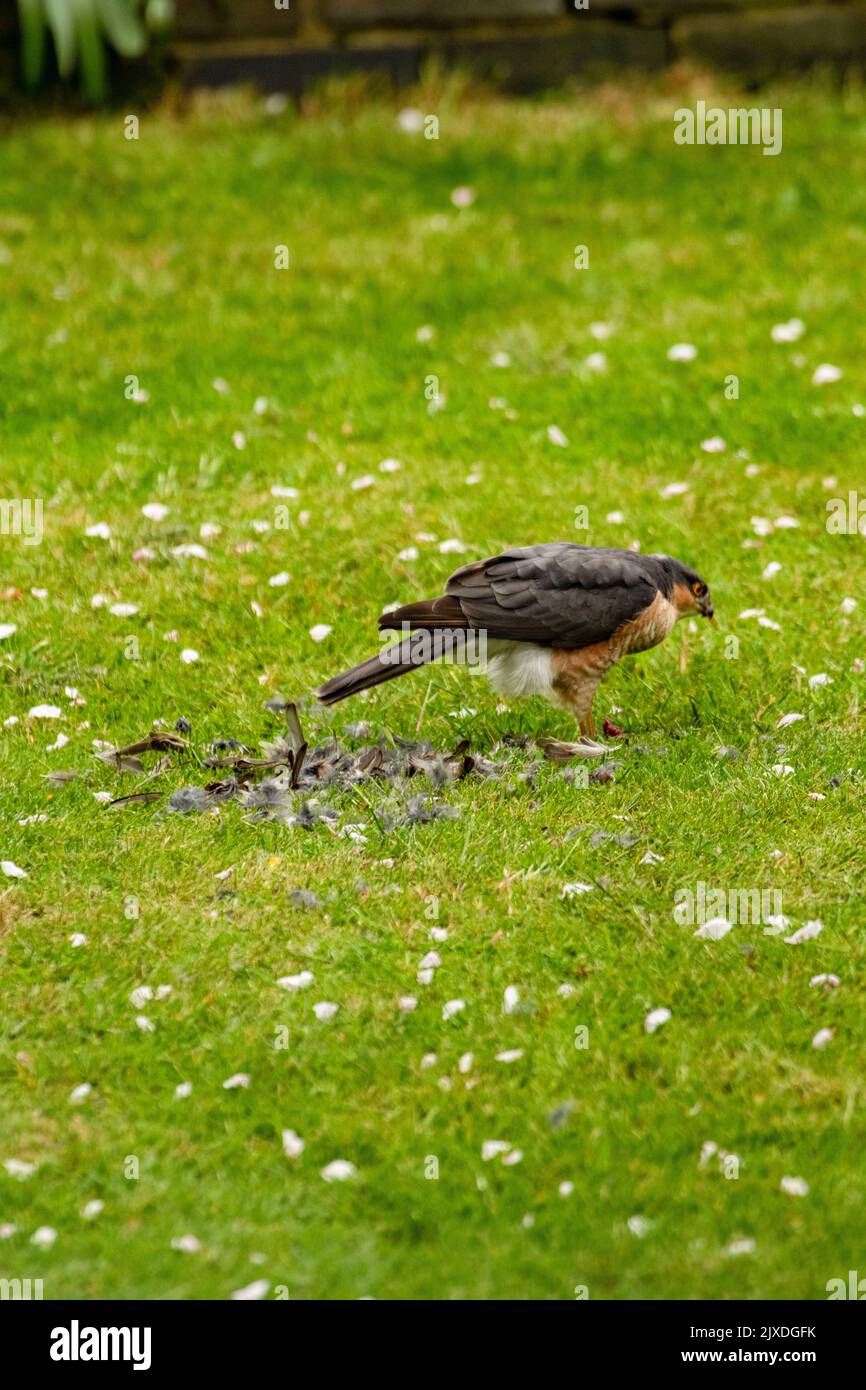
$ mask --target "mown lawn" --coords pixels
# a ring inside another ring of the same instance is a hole
[[[866,107],[859,93],[801,85],[761,98],[784,111],[784,152],[674,145],[673,109],[724,93],[698,80],[510,104],[432,85],[404,102],[439,119],[438,141],[397,122],[399,107],[332,94],[303,117],[239,95],[141,117],[140,139],[124,140],[122,114],[19,125],[4,133],[0,178],[0,493],[44,501],[44,542],[2,536],[2,692],[2,858],[28,875],[0,879],[1,1162],[0,1172],[0,1277],[43,1277],[46,1297],[222,1298],[261,1279],[270,1297],[337,1298],[596,1298],[823,1298],[828,1279],[866,1268],[864,937],[864,539],[826,532],[826,500],[864,486]],[[446,752],[463,736],[505,771],[431,791],[461,815],[387,831],[381,809],[405,793],[374,781],[319,798],[340,813],[334,831],[255,821],[235,802],[201,815],[165,814],[170,792],[220,776],[202,766],[211,741],[272,739],[281,726],[264,702],[297,695],[376,648],[375,618],[385,604],[436,594],[457,564],[508,546],[558,538],[667,551],[694,565],[711,584],[718,618],[617,669],[596,704],[627,731],[614,781],[583,785],[504,734],[573,736],[566,717],[538,703],[501,709],[486,684],[440,668],[303,719],[311,743],[364,718],[377,736],[422,737]],[[673,919],[674,893],[697,885],[778,890],[788,929],[741,922],[716,942]],[[191,721],[191,751],[153,779],[115,772],[94,756],[94,739],[120,746],[179,716]],[[93,795],[144,788],[162,800],[114,807]],[[803,319],[799,341],[773,342],[774,324]],[[824,931],[799,945],[783,938],[816,918]],[[276,979],[307,970],[314,984],[288,993]],[[429,950],[442,957],[429,985],[415,979]],[[355,1176],[327,1183],[320,1171],[341,1158]],[[838,365],[842,379],[813,386],[818,364]],[[644,1016],[662,1007],[671,1019],[648,1034]],[[491,1139],[523,1158],[481,1157]],[[282,1131],[301,1136],[303,1153],[284,1154]],[[293,904],[297,888],[318,894],[320,908]],[[781,1190],[783,1177],[805,1179],[806,1196]],[[698,348],[691,362],[667,358],[683,342]],[[330,1022],[312,1012],[320,1000],[340,1005]],[[574,269],[575,246],[589,247],[589,269]]]

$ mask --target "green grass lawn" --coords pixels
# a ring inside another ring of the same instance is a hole
[[[259,1279],[290,1298],[572,1298],[585,1285],[591,1298],[824,1298],[827,1280],[866,1267],[863,676],[865,541],[826,532],[826,501],[864,485],[866,109],[861,95],[802,84],[760,98],[784,111],[784,152],[674,145],[673,109],[716,93],[698,81],[512,103],[431,85],[405,101],[440,120],[438,141],[400,128],[396,105],[325,96],[303,117],[238,95],[142,116],[139,140],[123,139],[123,113],[18,125],[5,133],[0,171],[0,493],[45,501],[43,544],[2,536],[2,728],[2,856],[28,875],[0,879],[0,1160],[36,1165],[28,1178],[0,1166],[0,1277],[43,1277],[45,1297],[224,1298]],[[386,831],[381,812],[401,792],[375,782],[319,798],[367,839],[253,820],[236,802],[204,815],[165,815],[170,792],[217,776],[202,765],[213,739],[269,740],[281,727],[264,702],[298,695],[375,649],[381,607],[435,594],[457,565],[510,545],[560,538],[668,552],[695,566],[711,585],[718,617],[617,668],[596,700],[627,732],[614,782],[583,784],[503,735],[574,737],[569,718],[537,702],[503,709],[485,683],[439,667],[303,719],[311,743],[356,721],[448,751],[461,737],[506,768],[499,780],[470,777],[439,794],[460,817]],[[742,923],[717,942],[674,920],[674,894],[697,885],[778,890],[790,929]],[[94,739],[120,746],[181,715],[192,723],[191,752],[153,779],[113,772],[94,755]],[[806,323],[799,342],[772,342],[770,329],[795,317]],[[163,793],[160,803],[103,804],[141,787]],[[275,981],[306,969],[315,983],[292,994]],[[783,938],[814,918],[824,932],[799,945]],[[320,1171],[341,1158],[356,1176],[326,1183]],[[429,950],[442,957],[429,985],[415,979]],[[811,384],[820,363],[841,367],[841,381]],[[143,985],[172,987],[166,998],[130,1001]],[[306,1147],[288,1158],[280,1136],[290,1128]],[[643,1020],[660,1007],[673,1016],[652,1034]],[[668,360],[676,343],[696,345],[694,361]],[[322,907],[295,906],[295,889],[315,891]],[[780,1189],[786,1175],[809,1184],[801,1197]],[[340,1004],[330,1022],[314,1016],[317,1001]],[[842,982],[828,991],[808,982],[828,971]],[[492,1139],[514,1156],[481,1158]]]

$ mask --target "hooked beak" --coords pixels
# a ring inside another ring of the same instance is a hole
[[[714,616],[714,608],[711,601],[708,597],[700,603],[700,611],[703,616],[710,620],[712,620]]]

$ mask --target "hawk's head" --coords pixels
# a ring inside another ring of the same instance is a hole
[[[671,600],[677,608],[681,616],[697,614],[712,619],[715,613],[708,586],[695,571],[675,559],[667,557],[665,562],[673,581]]]

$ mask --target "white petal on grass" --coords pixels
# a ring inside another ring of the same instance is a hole
[[[813,385],[821,385],[833,383],[841,379],[843,374],[842,370],[833,364],[825,363],[821,363],[815,369],[812,376],[811,381]]]
[[[795,529],[799,528],[800,523],[798,519],[790,515],[783,515],[776,518],[774,524],[776,528],[784,530],[789,529]]]
[[[91,1093],[93,1088],[91,1084],[86,1082],[78,1085],[69,1094],[68,1099],[71,1104],[81,1104]]]
[[[5,640],[14,635],[17,630],[17,625],[13,623],[4,623],[0,625],[0,640]]]
[[[171,1248],[178,1252],[194,1254],[201,1250],[201,1243],[195,1235],[187,1233],[181,1236],[172,1238],[171,1243]]]
[[[282,1131],[282,1144],[285,1155],[289,1158],[298,1158],[305,1148],[305,1143],[297,1134],[293,1129],[286,1129]]]
[[[603,372],[607,370],[608,366],[608,360],[606,354],[600,351],[589,354],[584,360],[584,367],[588,370],[594,372]]]
[[[481,1152],[482,1161],[488,1162],[499,1155],[508,1153],[513,1147],[511,1143],[507,1141],[493,1140],[487,1140],[482,1143]]]
[[[568,444],[568,439],[560,428],[554,424],[547,427],[547,435],[549,442],[559,447],[566,447]]]
[[[725,1249],[724,1254],[731,1257],[754,1254],[756,1249],[756,1241],[751,1237],[738,1237],[733,1238]]]
[[[449,538],[440,542],[438,547],[440,554],[464,554],[467,550],[467,546],[460,540],[456,538]]]
[[[787,764],[778,763],[771,766],[771,770],[776,777],[783,779],[791,776],[794,772],[794,768]]]
[[[417,547],[411,546],[399,552],[396,557],[399,561],[406,562],[413,562],[418,560],[419,554]]]
[[[106,522],[100,522],[91,525],[86,528],[85,533],[86,537],[110,540],[111,536],[110,528]]]
[[[170,510],[168,506],[159,502],[152,502],[144,505],[141,509],[143,515],[150,520],[156,522],[161,522],[166,518]]]
[[[832,1028],[825,1027],[818,1030],[814,1035],[812,1039],[812,1046],[816,1049],[823,1049],[832,1041],[834,1034]]]
[[[809,688],[813,690],[827,686],[833,683],[832,678],[826,673],[821,672],[809,677]]]
[[[366,490],[376,485],[377,480],[374,475],[366,474],[352,480],[350,486],[352,491],[359,491]]]
[[[229,1077],[222,1083],[223,1089],[248,1089],[250,1082],[250,1075],[243,1073],[236,1073]]]
[[[185,1082],[177,1084],[174,1093],[174,1099],[187,1099],[192,1093],[193,1087],[191,1082]]]
[[[300,497],[300,493],[298,489],[289,485],[276,484],[271,487],[270,492],[273,497],[287,499],[296,499]]]
[[[476,196],[475,189],[470,186],[458,186],[452,190],[450,197],[453,205],[457,208],[465,208],[470,206],[475,202]]]
[[[420,1068],[424,1070],[430,1069],[436,1065],[438,1060],[438,1057],[436,1053],[431,1052],[424,1054],[420,1061]]]
[[[0,868],[6,877],[22,879],[28,877],[27,872],[21,868],[11,860],[0,861]]]
[[[468,1074],[471,1070],[474,1059],[472,1052],[468,1052],[461,1055],[458,1062],[458,1071],[463,1075]]]
[[[28,713],[28,717],[32,718],[47,719],[54,719],[62,717],[63,712],[61,708],[57,706],[48,704],[40,704],[31,708]]]
[[[136,1025],[142,1032],[149,1033],[155,1032],[155,1025],[152,1020],[143,1014],[138,1014],[135,1020]]]
[[[731,929],[733,924],[721,917],[715,917],[701,925],[694,933],[695,938],[710,940],[721,940]]]
[[[844,597],[841,602],[840,607],[843,614],[848,615],[854,612],[857,606],[857,602],[855,598],[851,597]]]
[[[684,494],[688,491],[688,484],[684,482],[672,482],[664,487],[660,492],[660,496],[664,501]]]
[[[727,446],[725,440],[719,436],[713,436],[702,441],[700,447],[704,452],[711,453],[720,453],[725,451]]]
[[[502,1162],[503,1166],[514,1166],[522,1161],[524,1155],[522,1150],[518,1149],[513,1149],[502,1157]]]
[[[460,999],[454,999],[446,1002],[443,1007],[442,1012],[443,1021],[447,1021],[465,1009],[466,1005],[464,1000]]]
[[[335,1003],[326,1001],[320,1001],[313,1005],[313,1011],[316,1017],[320,1021],[329,1021],[335,1016],[339,1009],[339,1005]]]
[[[560,1183],[558,1187],[558,1195],[564,1199],[569,1197],[573,1194],[574,1188],[574,1183],[568,1179]]]
[[[812,977],[809,982],[809,987],[815,987],[822,986],[826,989],[838,987],[840,983],[839,977],[831,973],[821,973]]]
[[[439,954],[436,950],[429,950],[419,962],[419,969],[438,968],[441,964],[441,958]]]
[[[422,968],[417,971],[416,978],[416,983],[423,985],[429,985],[433,981],[434,972],[432,968]]]
[[[414,996],[401,996],[398,1001],[398,1006],[401,1012],[408,1013],[413,1012],[417,1007],[418,999]]]
[[[320,1175],[325,1182],[340,1182],[355,1178],[357,1171],[355,1165],[346,1159],[337,1159],[332,1161],[321,1170]]]
[[[664,857],[650,849],[642,857],[639,862],[642,864],[652,866],[664,862]]]
[[[304,970],[299,973],[278,978],[276,982],[278,986],[292,992],[307,988],[313,983],[314,977],[311,971]]]
[[[771,580],[781,571],[783,567],[781,563],[777,561],[771,561],[767,565],[762,573],[762,577],[766,580]]]
[[[396,123],[401,130],[408,134],[417,134],[424,128],[424,114],[419,108],[406,107],[399,112],[396,118]]]
[[[85,1204],[81,1211],[81,1215],[84,1220],[93,1220],[103,1212],[104,1208],[104,1202],[99,1199],[92,1199]]]
[[[287,572],[280,572],[268,578],[268,586],[275,588],[284,587],[288,585],[290,581],[290,574]]]
[[[650,1011],[646,1016],[644,1022],[645,1031],[649,1034],[652,1034],[669,1021],[672,1016],[671,1012],[668,1008],[662,1007]]]
[[[788,321],[774,325],[771,329],[771,337],[773,342],[782,344],[795,342],[800,338],[805,330],[805,324],[799,318],[793,318]]]
[[[502,1051],[496,1054],[495,1060],[504,1064],[510,1064],[521,1059],[524,1055],[524,1050],[517,1048]]]
[[[190,558],[202,560],[208,560],[208,554],[205,547],[198,543],[193,542],[189,543],[184,543],[174,546],[171,552],[174,557],[179,558]]]
[[[43,1249],[48,1249],[52,1247],[57,1238],[57,1232],[54,1228],[47,1226],[40,1226],[31,1237],[31,1243]]]
[[[651,1229],[652,1224],[648,1219],[641,1215],[634,1215],[628,1219],[627,1226],[630,1232],[638,1238],[645,1238]]]
[[[624,512],[617,510],[609,512],[606,516],[606,521],[611,524],[623,524],[625,520]]]
[[[332,626],[325,624],[316,624],[309,631],[309,635],[314,642],[319,643],[323,641],[331,634],[333,630]]]
[[[3,1165],[9,1175],[23,1181],[31,1177],[36,1170],[36,1163],[12,1158],[4,1161]]]
[[[803,714],[796,712],[791,712],[781,717],[775,726],[777,730],[787,727],[806,718]]]
[[[823,930],[823,923],[819,920],[810,920],[791,935],[784,938],[785,944],[801,944],[805,942],[816,938]]]
[[[503,999],[503,1012],[506,1014],[511,1014],[515,1012],[520,1002],[520,994],[518,989],[515,985],[511,985],[505,988]]]
[[[269,1281],[263,1279],[254,1281],[250,1284],[234,1291],[230,1295],[230,1301],[259,1301],[265,1298],[270,1289]]]
[[[685,362],[694,360],[697,355],[697,349],[694,345],[686,343],[678,343],[671,346],[666,353],[668,360],[676,362]]]
[[[83,933],[77,932],[70,935],[69,939],[70,945],[74,948],[79,948],[85,946],[87,943],[87,936]]]
[[[780,1186],[780,1190],[789,1196],[804,1197],[809,1193],[809,1186],[804,1178],[797,1176],[786,1176],[781,1177]]]

